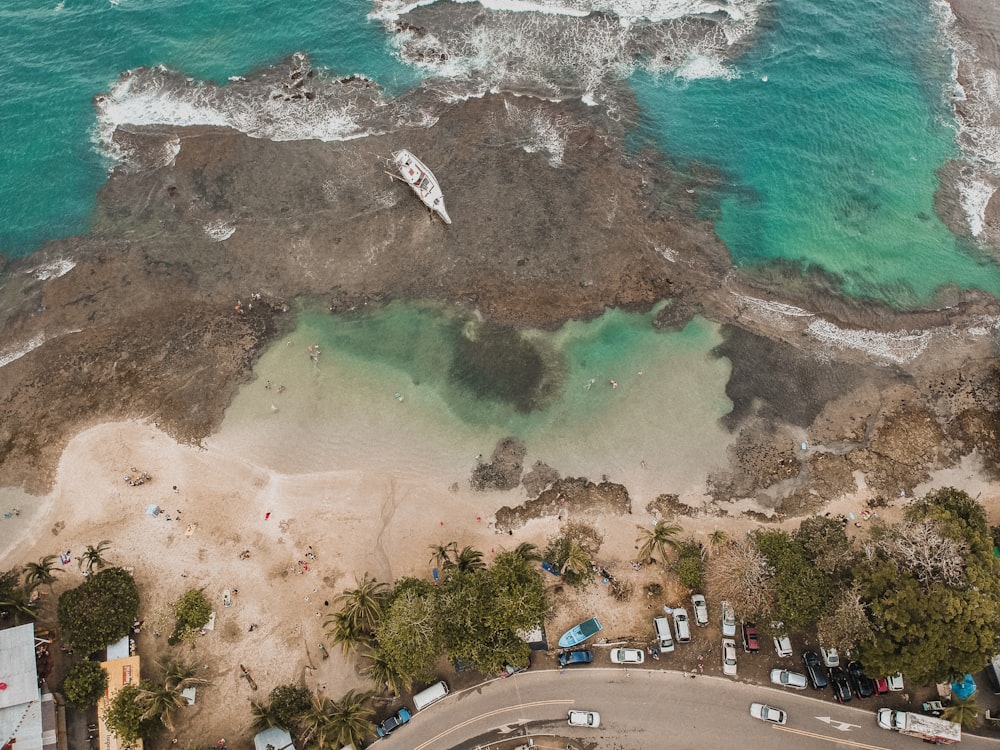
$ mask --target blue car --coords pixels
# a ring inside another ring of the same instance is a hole
[[[593,653],[588,650],[580,650],[560,653],[558,658],[560,666],[564,667],[568,665],[579,664],[590,664],[593,660]]]
[[[412,716],[406,708],[401,708],[397,713],[387,718],[375,727],[378,737],[384,737],[409,721]]]

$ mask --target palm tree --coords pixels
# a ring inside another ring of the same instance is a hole
[[[359,693],[352,689],[343,696],[340,701],[335,702],[333,713],[330,717],[330,723],[329,728],[338,748],[346,746],[359,746],[364,738],[370,734],[372,730],[371,718],[373,711],[370,702],[373,694],[369,691]]]
[[[387,585],[369,577],[367,571],[361,581],[356,580],[357,588],[345,591],[336,597],[335,601],[344,603],[341,609],[351,621],[356,628],[368,633],[373,632],[381,617],[382,609],[387,597]]]
[[[730,538],[728,533],[720,529],[716,529],[708,536],[709,550],[713,555],[728,542]]]
[[[979,708],[974,694],[962,699],[955,699],[942,713],[942,718],[961,724],[965,728],[973,728],[978,724]]]
[[[260,703],[255,701],[251,701],[252,728],[256,733],[274,727],[280,727],[287,730],[287,727],[282,727],[277,713],[273,709],[271,703]]]
[[[590,568],[592,564],[589,553],[577,541],[572,540],[569,545],[566,558],[560,570],[560,575],[565,575],[567,571],[575,574],[578,576],[584,576]]]
[[[483,560],[483,553],[470,546],[465,546],[458,554],[455,560],[454,567],[460,572],[466,573],[486,568],[486,564]]]
[[[48,586],[51,593],[52,584],[56,581],[55,573],[61,570],[56,564],[57,555],[53,554],[42,557],[37,563],[31,562],[27,563],[23,569],[26,583],[33,586],[43,584]]]
[[[371,635],[359,627],[346,610],[341,610],[330,615],[324,622],[324,628],[327,636],[333,645],[340,645],[345,656],[362,645],[367,645],[371,640]]]
[[[398,696],[402,690],[406,689],[412,684],[411,680],[397,672],[380,651],[376,649],[369,652],[370,663],[361,669],[361,673],[373,681],[378,689],[387,691],[394,696]]]
[[[679,544],[675,537],[683,530],[679,525],[666,523],[662,518],[651,528],[644,526],[637,526],[641,533],[636,541],[642,544],[639,549],[639,559],[644,560],[651,559],[655,550],[660,556],[661,561],[665,564],[670,549],[676,549]]]
[[[328,696],[316,694],[312,696],[310,707],[299,717],[300,732],[303,745],[312,747],[325,748],[332,745],[334,737],[331,725],[331,718],[335,708],[333,701]]]
[[[140,686],[135,698],[136,703],[142,710],[141,719],[146,720],[159,718],[168,731],[174,732],[172,719],[173,711],[188,704],[180,689],[166,685],[151,685],[147,683]]]
[[[0,599],[0,612],[14,615],[14,623],[18,625],[34,620],[37,616],[34,607],[34,601],[32,597],[34,587],[25,585],[15,587],[9,590]]]
[[[452,556],[457,553],[457,543],[453,541],[444,545],[438,544],[429,545],[432,551],[432,555],[429,562],[435,563],[438,568],[446,569],[452,565]]]
[[[84,571],[85,575],[89,576],[95,567],[99,570],[107,565],[107,561],[103,555],[109,549],[111,544],[110,540],[103,540],[96,545],[88,545],[79,562],[80,569]]]
[[[176,658],[165,665],[160,665],[164,672],[164,686],[182,691],[188,688],[211,684],[209,680],[195,676],[198,668]]]
[[[537,547],[537,546],[528,542],[522,542],[513,552],[525,560],[531,562],[542,560],[542,556]]]

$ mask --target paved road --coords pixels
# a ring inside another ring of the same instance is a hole
[[[536,747],[564,750],[564,745],[542,739],[547,735],[577,738],[590,747],[646,750],[650,748],[744,750],[760,748],[783,750],[855,748],[859,750],[898,749],[918,750],[925,745],[918,740],[877,728],[873,708],[837,705],[827,692],[823,701],[806,691],[782,690],[733,682],[724,678],[683,674],[661,670],[582,668],[528,672],[451,695],[414,716],[410,723],[378,743],[379,750],[444,750],[451,748],[474,748],[517,735],[537,735]],[[754,701],[779,706],[789,714],[788,724],[781,728],[749,718],[748,707]],[[571,708],[598,710],[602,717],[602,727],[596,730],[577,729],[566,726],[566,712]],[[996,750],[1000,744],[994,740],[965,736],[960,746]]]

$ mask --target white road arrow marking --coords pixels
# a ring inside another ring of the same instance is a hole
[[[846,732],[853,728],[860,728],[860,725],[855,725],[833,719],[829,717],[814,717],[821,721],[840,731]]]

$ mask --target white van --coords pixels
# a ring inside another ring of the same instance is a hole
[[[419,711],[425,708],[431,704],[445,697],[449,692],[449,688],[445,681],[440,681],[417,693],[413,696],[414,710]]]
[[[665,617],[654,617],[653,622],[660,651],[666,653],[674,651],[674,644],[668,619]]]
[[[678,643],[687,643],[691,641],[690,628],[690,624],[686,610],[682,608],[675,608],[673,611],[674,627]]]

